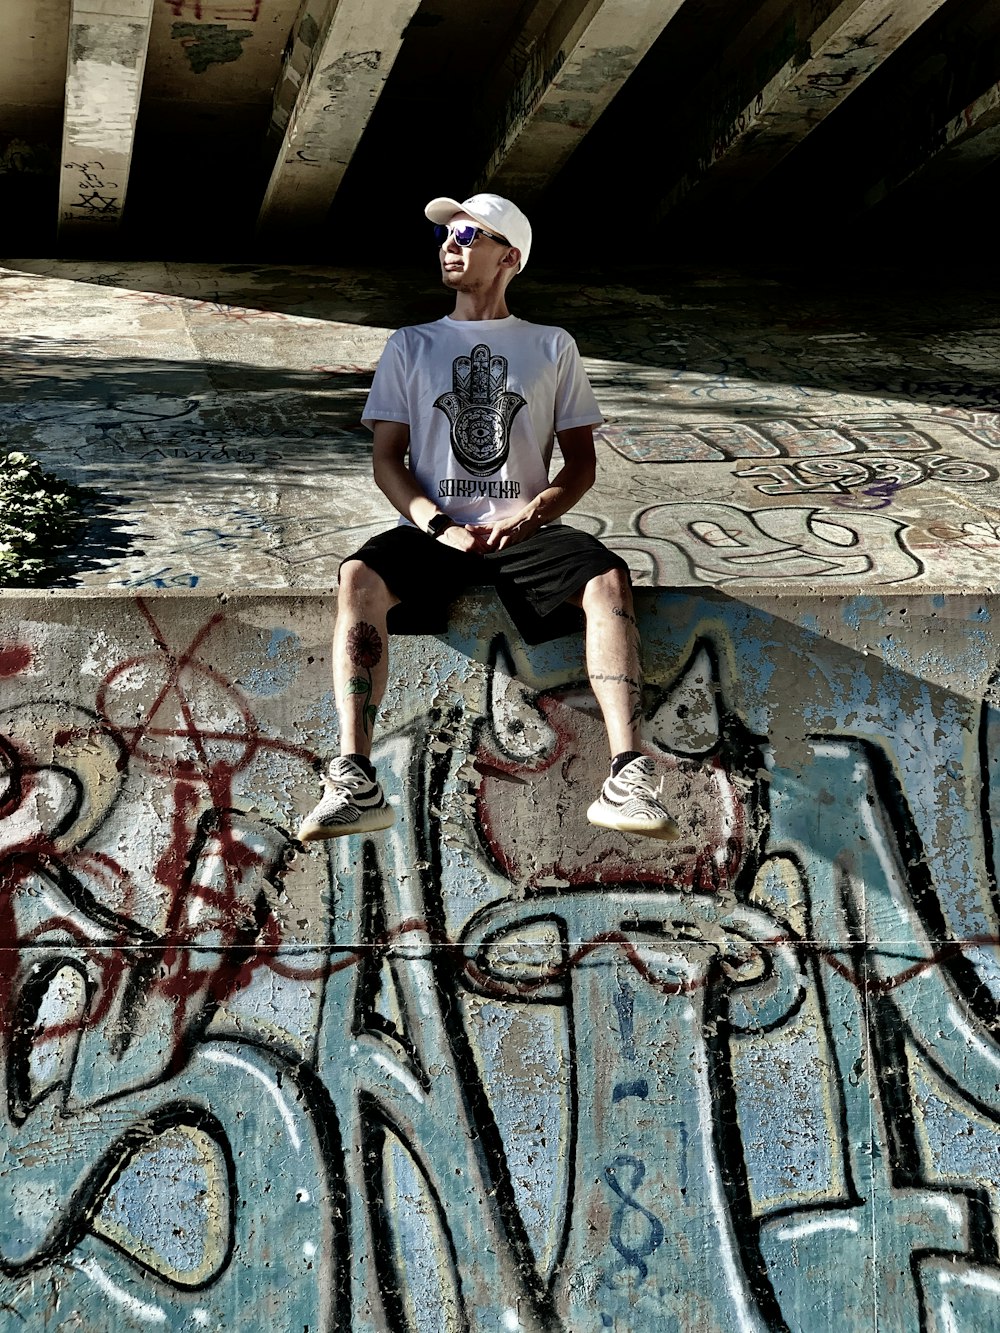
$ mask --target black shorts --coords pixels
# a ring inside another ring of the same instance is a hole
[[[593,578],[614,568],[629,573],[627,563],[593,536],[561,524],[546,526],[519,543],[484,555],[463,553],[412,526],[400,525],[373,538],[348,559],[358,559],[378,574],[401,603],[390,615],[389,628],[396,632],[438,633],[446,627],[450,604],[464,592],[475,586],[494,586],[523,637],[533,644],[579,628],[582,621],[579,611],[564,604]]]

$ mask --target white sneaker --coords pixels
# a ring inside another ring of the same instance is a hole
[[[377,779],[373,781],[352,761],[343,757],[330,760],[324,780],[325,793],[319,802],[301,823],[297,835],[299,841],[306,842],[386,829],[394,823],[396,813],[386,801],[384,793]]]
[[[652,760],[640,755],[624,766],[616,776],[611,776],[604,782],[600,796],[588,809],[588,820],[594,825],[616,831],[638,834],[665,841],[675,841],[679,835],[678,826],[661,802],[660,784],[653,782],[655,771]]]

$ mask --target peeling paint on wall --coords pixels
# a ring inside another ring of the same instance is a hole
[[[130,137],[133,132],[140,74],[133,63],[126,64],[100,59],[79,58],[74,60],[72,72],[67,82],[67,114],[72,124],[71,152],[76,153],[102,152],[111,144]]]
[[[230,63],[239,59],[243,53],[243,43],[254,35],[252,29],[231,29],[225,24],[211,24],[174,23],[171,28],[171,35],[174,40],[179,41],[184,49],[194,74],[202,74],[214,64]]]

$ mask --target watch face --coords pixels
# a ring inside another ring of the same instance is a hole
[[[453,521],[446,514],[440,513],[433,516],[428,525],[428,530],[430,534],[436,537],[453,525]]]

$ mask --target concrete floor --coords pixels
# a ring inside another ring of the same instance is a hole
[[[682,270],[639,274],[608,285],[602,273],[527,275],[510,292],[515,314],[567,326],[578,340],[604,412],[598,482],[573,519],[627,555],[638,583],[766,590],[983,590],[993,587],[1000,537],[999,322],[992,294],[972,281],[914,283],[877,274],[813,277]],[[0,330],[7,368],[0,391],[4,444],[34,453],[49,470],[99,490],[106,501],[65,584],[106,589],[331,588],[340,559],[395,516],[370,481],[370,435],[358,422],[370,377],[389,331],[448,311],[431,269],[422,274],[224,265],[78,263],[8,259],[0,269]]]

